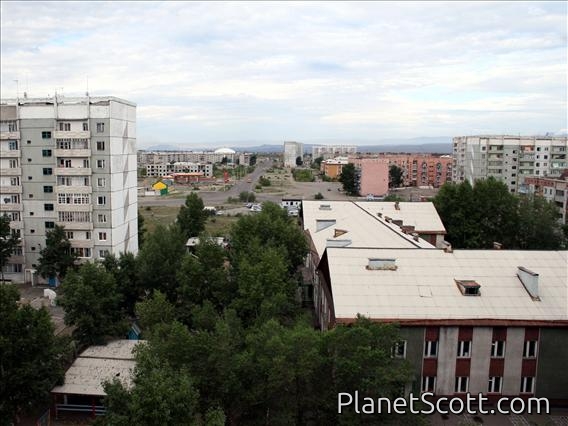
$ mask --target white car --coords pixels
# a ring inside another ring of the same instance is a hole
[[[255,212],[261,212],[262,210],[262,206],[257,204],[253,205],[250,209],[250,211]]]

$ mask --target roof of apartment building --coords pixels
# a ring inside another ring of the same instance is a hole
[[[419,238],[415,239],[412,235],[404,233],[399,226],[364,209],[356,203],[348,201],[312,201],[304,200],[302,204],[302,210],[304,230],[308,231],[318,254],[321,259],[326,247],[374,247],[397,248],[434,248],[431,244]]]
[[[360,207],[373,215],[381,213],[383,217],[389,217],[396,221],[402,220],[404,226],[414,226],[414,232],[447,234],[445,228],[432,202],[357,202],[356,204]]]
[[[537,323],[541,321],[561,321],[568,324],[568,268],[568,251],[459,250],[452,253],[436,250],[361,248],[327,248],[326,259],[320,263],[330,283],[336,322],[350,322],[360,314],[379,320],[413,324],[460,323],[467,324],[469,319],[479,325],[501,323],[505,325],[515,321]]]
[[[136,106],[136,103],[120,98],[112,96],[84,96],[80,97],[57,95],[57,100],[57,104],[84,104],[88,100],[90,104],[99,104],[97,103],[107,104],[112,101],[132,106]],[[53,104],[56,99],[53,97],[39,97],[35,98],[29,97],[20,97],[16,98],[0,99],[0,105],[14,105],[19,104],[20,106],[24,105]]]
[[[133,351],[136,345],[144,341],[136,340],[117,340],[102,346],[92,346],[86,349],[73,363],[65,374],[64,385],[54,387],[51,392],[61,394],[74,394],[83,395],[102,396],[106,395],[103,388],[103,382],[117,378],[127,387],[131,385],[132,379],[132,374],[135,364]]]

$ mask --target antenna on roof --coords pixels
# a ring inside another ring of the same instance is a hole
[[[89,94],[89,79],[87,75],[86,80],[86,90],[85,94],[88,98]]]

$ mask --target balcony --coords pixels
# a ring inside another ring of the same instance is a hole
[[[1,150],[0,153],[0,158],[19,158],[21,154],[20,150]]]
[[[59,168],[59,167],[55,169],[55,175],[68,176],[88,176],[92,175],[92,169],[90,168],[79,167],[73,168]]]
[[[19,212],[23,211],[23,207],[22,204],[18,203],[3,203],[1,204],[0,205],[0,211],[19,211]]]
[[[20,131],[15,131],[9,132],[11,131],[7,131],[5,132],[0,132],[0,140],[13,140],[20,139]]]
[[[56,224],[63,227],[67,230],[93,230],[93,223],[91,222],[64,222],[56,221]]]
[[[54,130],[54,139],[86,139],[90,138],[90,131],[60,131],[56,130],[55,132]]]
[[[94,246],[94,242],[91,238],[91,240],[79,240],[73,239],[75,240],[72,240],[71,244],[73,248],[93,248]]]
[[[91,156],[91,150],[89,149],[55,149],[54,154],[55,152],[55,157],[85,157],[87,158]]]
[[[535,154],[533,153],[521,153],[519,156],[519,160],[521,161],[525,160],[526,161],[534,161],[535,159]]]
[[[0,176],[20,176],[22,175],[22,171],[21,167],[18,167],[14,168],[4,168],[0,169]]]
[[[3,194],[21,194],[22,192],[22,186],[11,185],[7,186],[9,185],[5,186],[1,186],[0,188],[1,188],[0,192]]]
[[[60,184],[56,185],[56,192],[61,193],[65,193],[69,192],[85,194],[91,194],[92,192],[92,188],[91,186],[67,185],[58,185]]]
[[[92,204],[57,204],[57,208],[56,206],[57,211],[78,212],[92,212],[93,209]]]

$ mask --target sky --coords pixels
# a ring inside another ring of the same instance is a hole
[[[567,2],[206,2],[35,2],[2,1],[1,6],[1,97],[10,98],[27,91],[29,97],[85,95],[119,97],[137,103],[137,143],[142,148],[160,144],[197,146],[250,145],[294,140],[307,143],[354,142],[364,146],[384,139],[489,134],[559,134],[567,131],[568,15]]]

